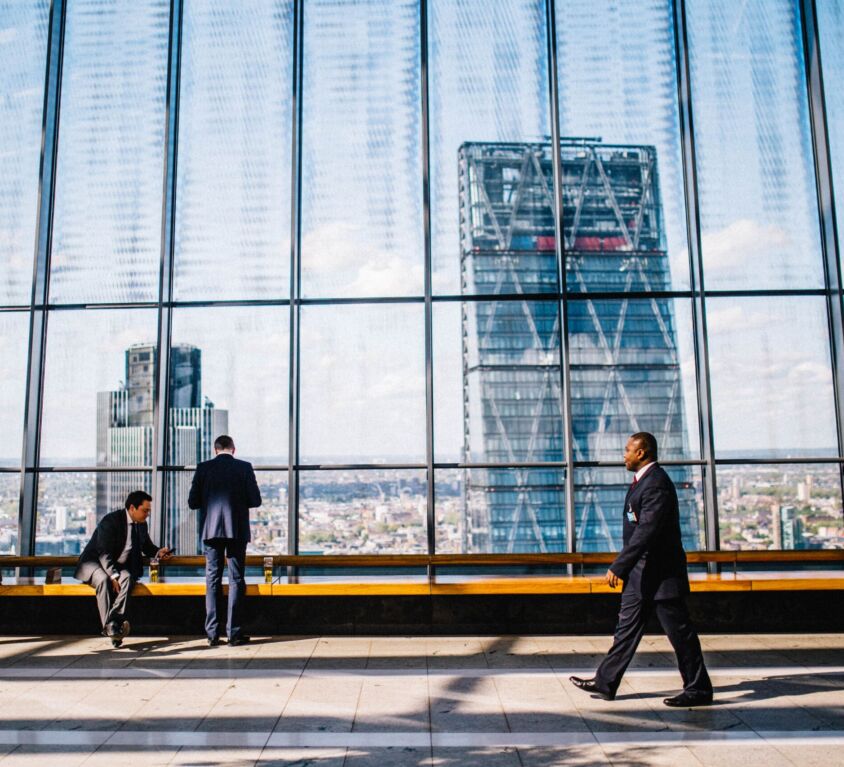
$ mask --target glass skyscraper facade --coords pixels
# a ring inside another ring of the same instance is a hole
[[[342,0],[0,0],[0,551],[77,552],[101,514],[128,488],[147,487],[154,496],[153,535],[189,554],[197,533],[185,500],[193,468],[220,430],[233,435],[240,455],[254,463],[265,502],[253,516],[253,552],[392,553],[604,550],[618,548],[625,474],[620,456],[629,431],[652,430],[681,495],[685,543],[689,549],[843,547],[844,379],[844,294],[838,230],[844,157],[840,0]]]

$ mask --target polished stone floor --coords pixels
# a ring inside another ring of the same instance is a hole
[[[676,710],[663,707],[662,698],[677,691],[680,680],[665,638],[646,637],[614,703],[593,698],[568,683],[570,673],[588,674],[608,647],[609,638],[584,636],[407,638],[257,637],[248,646],[209,648],[197,637],[129,637],[118,651],[102,638],[0,636],[0,764],[5,765],[229,765],[315,765],[337,767],[412,765],[486,767],[557,765],[729,765],[733,767],[844,764],[844,635],[709,635],[702,638],[717,696],[714,707],[696,710]]]

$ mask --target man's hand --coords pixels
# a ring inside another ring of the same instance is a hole
[[[173,556],[171,549],[168,547],[161,547],[158,551],[156,556],[160,559],[166,560]]]
[[[621,579],[609,568],[606,574],[606,582],[611,588],[615,588],[622,583]]]
[[[115,594],[119,594],[120,588],[120,584],[118,576],[113,576],[110,578],[111,584]]]

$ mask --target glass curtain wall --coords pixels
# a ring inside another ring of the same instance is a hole
[[[843,298],[827,277],[840,261],[833,218],[842,208],[833,186],[844,175],[842,3],[783,0],[458,0],[115,0],[0,0],[0,400],[4,438],[0,459],[0,552],[70,554],[79,552],[99,519],[138,487],[156,492],[154,528],[184,555],[198,550],[198,518],[185,503],[194,465],[213,456],[213,439],[226,432],[256,469],[265,504],[252,514],[254,553],[368,554],[611,551],[621,546],[621,503],[629,481],[620,456],[630,432],[651,431],[678,489],[686,548],[797,549],[843,546],[841,400],[832,361],[844,338],[829,309]],[[805,40],[819,45],[825,102],[811,104]],[[39,161],[42,128],[57,122],[53,164]],[[50,31],[62,38],[60,78],[46,70]],[[829,142],[830,167],[816,166],[818,114]],[[817,189],[833,190],[830,210],[818,205]]]

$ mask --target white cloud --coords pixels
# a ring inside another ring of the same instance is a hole
[[[770,224],[763,224],[752,219],[736,219],[725,227],[719,230],[702,234],[701,242],[704,265],[708,272],[731,270],[750,264],[756,259],[768,261],[770,251],[787,249],[795,244],[786,228]]]

